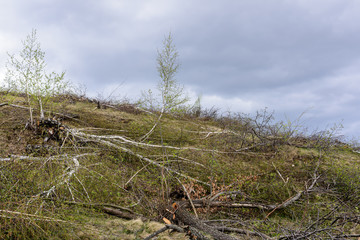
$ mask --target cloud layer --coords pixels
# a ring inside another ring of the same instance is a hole
[[[59,70],[65,69],[70,80],[86,84],[90,93],[95,94],[123,82],[123,95],[134,98],[139,97],[141,90],[156,86],[158,79],[155,62],[157,49],[161,47],[162,39],[170,30],[173,34],[175,43],[179,52],[182,65],[177,78],[193,95],[202,94],[203,104],[209,107],[214,105],[236,111],[252,113],[261,108],[267,107],[276,111],[279,116],[287,116],[292,120],[306,110],[307,123],[320,128],[343,120],[345,135],[360,136],[359,90],[360,62],[360,2],[351,0],[277,0],[273,1],[259,0],[192,1],[168,0],[137,0],[133,1],[117,0],[91,1],[69,0],[58,1],[40,0],[25,1],[13,0],[0,2],[0,63],[3,67],[7,57],[5,52],[17,52],[21,47],[21,40],[34,28],[38,29],[39,38],[46,53],[50,67]],[[4,72],[4,68],[0,68],[0,77]]]

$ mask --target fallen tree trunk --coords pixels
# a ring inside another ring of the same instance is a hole
[[[171,208],[172,208],[172,211],[168,211],[163,215],[169,215],[170,212],[170,219],[176,222],[180,222],[191,227],[195,228],[208,234],[218,240],[240,240],[237,238],[229,235],[219,231],[215,228],[208,225],[204,223],[200,220],[191,215],[185,208],[178,203],[174,203]]]
[[[106,213],[120,218],[125,219],[131,220],[132,219],[136,219],[140,218],[143,221],[149,220],[149,219],[137,214],[131,213],[108,207],[102,207],[101,209]]]

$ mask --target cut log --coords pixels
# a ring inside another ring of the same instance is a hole
[[[197,229],[206,233],[218,240],[238,240],[238,238],[229,235],[221,232],[210,226],[204,223],[200,220],[191,215],[187,210],[178,203],[174,203],[171,208],[174,209],[169,213],[173,213],[173,217],[169,217],[175,221],[176,221]]]

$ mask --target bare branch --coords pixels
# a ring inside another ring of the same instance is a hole
[[[166,224],[168,225],[164,225],[166,226],[160,229],[148,236],[149,237],[144,238],[144,240],[149,240],[155,237],[165,231],[170,229],[174,230],[178,232],[183,232],[185,231],[181,228],[175,225],[170,224]]]
[[[69,132],[75,136],[82,138],[88,137],[96,139],[96,142],[100,143],[105,145],[122,151],[138,158],[158,167],[163,168],[168,171],[176,174],[185,178],[201,183],[205,185],[209,185],[209,184],[189,176],[176,171],[168,167],[166,167],[162,165],[155,161],[136,153],[129,149],[122,146],[120,146],[111,142],[102,139],[122,138],[125,139],[125,138],[118,136],[98,136],[94,135],[86,134],[76,131],[71,131]]]

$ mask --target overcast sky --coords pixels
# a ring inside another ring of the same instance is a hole
[[[360,28],[360,0],[192,0],[10,0],[0,0],[0,80],[4,76],[7,53],[17,53],[22,47],[21,42],[33,29],[37,29],[42,48],[46,53],[49,70],[66,70],[67,78],[73,82],[85,84],[89,95],[106,94],[122,83],[117,95],[135,99],[140,96],[142,90],[155,88],[159,79],[156,69],[157,49],[161,48],[164,37],[171,31],[180,57],[181,67],[176,78],[194,98],[201,94],[204,107],[216,106],[225,111],[252,113],[265,107],[276,112],[277,117],[294,120],[305,111],[304,124],[313,128],[325,129],[335,123],[344,123],[343,134],[356,137],[360,136]]]

